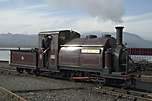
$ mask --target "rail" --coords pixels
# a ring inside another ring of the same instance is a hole
[[[28,101],[23,98],[19,96],[14,93],[13,93],[10,91],[2,87],[0,87],[0,101]]]
[[[130,100],[129,101],[131,100],[136,101],[141,100],[148,101],[152,101],[152,94],[150,93],[140,92],[132,90],[120,89],[121,88],[109,87],[101,87],[99,88],[94,89],[97,91],[97,92],[102,94],[115,96],[115,97],[114,101],[118,101],[116,100],[123,98]]]

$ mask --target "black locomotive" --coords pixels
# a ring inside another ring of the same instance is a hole
[[[116,38],[115,38],[110,35],[106,35],[98,38],[96,35],[90,35],[85,38],[80,38],[80,34],[74,31],[69,30],[55,31],[40,32],[39,35],[39,47],[38,49],[30,50],[11,50],[11,55],[10,64],[17,67],[17,71],[21,73],[25,70],[25,71],[30,72],[34,71],[33,72],[37,74],[44,72],[48,72],[52,75],[59,75],[63,77],[67,77],[75,79],[88,79],[106,83],[111,84],[127,84],[134,85],[135,75],[131,72],[135,71],[133,69],[128,67],[128,63],[129,59],[127,51],[122,39],[123,33],[123,27],[116,27]]]

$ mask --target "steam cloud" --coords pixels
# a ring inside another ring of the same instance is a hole
[[[115,22],[120,22],[122,21],[121,17],[122,18],[124,12],[123,5],[123,0],[46,0],[49,1],[50,7],[52,7],[56,9],[61,9],[59,10],[64,9],[69,10],[74,9],[82,11],[83,13],[87,13],[92,16],[94,17],[98,17],[96,18],[106,20],[111,20]]]

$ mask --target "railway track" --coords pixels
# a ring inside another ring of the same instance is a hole
[[[103,87],[95,88],[96,93],[97,92],[103,94],[115,96],[115,99],[112,101],[118,101],[120,99],[127,99],[127,101],[152,101],[152,93],[141,92],[132,90],[118,88],[114,87],[104,86],[105,87],[101,86]]]
[[[13,93],[10,91],[2,87],[0,87],[0,101],[28,101],[23,98],[19,96],[14,93]]]
[[[67,88],[62,88],[52,89],[54,88],[50,89],[43,89],[29,90],[11,90],[11,92],[16,93],[23,93],[36,92],[44,92],[51,91],[55,91],[68,90],[76,90],[87,89],[84,87],[69,87]]]
[[[0,69],[1,72],[5,71],[12,72],[16,72],[16,70],[15,69],[11,69],[1,68]]]
[[[67,88],[51,89],[47,89],[31,90],[23,90],[13,91],[11,92],[16,93],[20,95],[21,95],[29,93],[42,93],[56,91],[60,92],[62,91],[79,90],[86,90],[90,91],[94,93],[98,93],[98,95],[100,94],[102,95],[100,96],[105,95],[113,96],[113,99],[109,101],[120,101],[121,98],[122,101],[126,100],[124,101],[152,101],[152,96],[148,93],[134,91],[122,89],[110,87],[105,86],[101,88],[97,88],[83,87],[77,87]]]
[[[7,61],[0,61],[0,73],[2,74],[6,72],[9,73],[11,73],[14,72],[12,73],[16,72],[16,68],[14,67],[9,66],[9,62]]]
[[[31,93],[32,91],[32,93],[43,92],[58,91],[73,90],[91,90],[96,91],[96,92],[101,94],[110,95],[116,97],[112,100],[114,101],[118,101],[120,99],[129,99],[129,101],[152,101],[152,94],[150,93],[142,92],[131,90],[122,89],[113,87],[103,86],[99,88],[92,87],[94,88],[92,89],[93,88],[83,87],[75,87],[67,88],[51,89],[44,89],[28,90],[13,90],[11,91],[17,94]],[[19,76],[26,75],[25,73],[23,74],[21,74],[17,73],[15,68],[14,67],[12,68],[5,66],[4,67],[0,66],[0,73],[2,74],[15,75]],[[33,77],[32,75],[29,76]],[[29,75],[28,73],[27,75]],[[34,77],[35,79],[35,76]]]
[[[7,75],[19,75],[19,73],[15,70],[17,69],[12,69],[4,67],[0,67],[0,74]]]

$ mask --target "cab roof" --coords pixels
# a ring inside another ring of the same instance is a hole
[[[61,30],[57,31],[45,31],[38,33],[43,35],[46,34],[59,34],[61,32],[73,32],[78,33],[78,32],[71,30]]]

